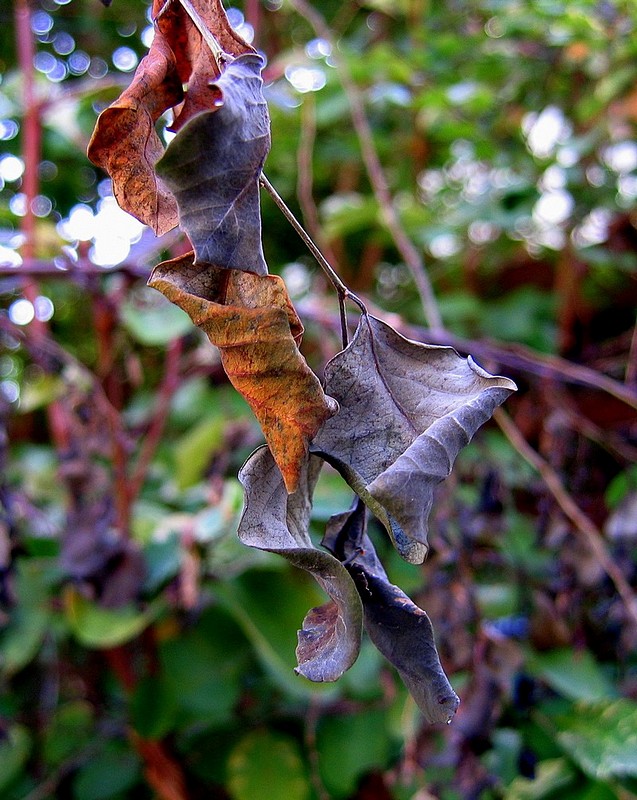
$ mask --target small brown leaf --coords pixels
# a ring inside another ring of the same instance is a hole
[[[160,235],[174,228],[178,222],[177,204],[172,194],[155,172],[155,165],[164,153],[164,145],[155,130],[155,123],[164,112],[172,108],[179,112],[173,123],[173,130],[178,130],[192,117],[205,110],[213,110],[221,92],[213,83],[221,74],[210,48],[201,33],[179,2],[154,0],[155,35],[147,55],[139,64],[131,84],[113,104],[100,114],[88,148],[89,159],[111,175],[115,196],[120,206]],[[256,51],[231,28],[220,0],[194,0],[191,5],[201,24],[214,38],[231,58]]]
[[[277,276],[261,276],[238,270],[225,270],[207,263],[195,262],[191,253],[158,265],[153,271],[148,284],[163,293],[167,298],[187,312],[193,321],[220,350],[223,366],[232,384],[246,399],[260,423],[266,440],[283,476],[288,493],[295,490],[310,441],[323,422],[337,411],[336,403],[324,394],[318,379],[310,369],[296,346],[303,329],[290,301],[283,281]]]
[[[139,64],[131,84],[114,103],[100,114],[88,147],[88,156],[93,163],[107,171],[112,178],[114,194],[120,207],[151,227],[158,236],[176,227],[178,221],[177,204],[172,194],[155,173],[155,165],[164,152],[164,146],[155,130],[155,123],[166,109],[178,104],[183,98],[182,84],[178,76],[173,52],[162,35],[157,32],[148,53]]]

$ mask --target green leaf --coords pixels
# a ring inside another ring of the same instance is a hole
[[[261,800],[264,796],[289,800],[307,800],[310,796],[310,787],[306,768],[301,758],[297,743],[290,737],[264,730],[250,733],[239,742],[231,753],[228,760],[228,785],[235,800]]]
[[[72,632],[81,644],[90,648],[108,648],[120,645],[138,636],[157,616],[161,607],[157,601],[142,612],[132,606],[115,609],[105,609],[82,596],[69,586],[64,595],[66,617]]]
[[[153,300],[145,303],[130,297],[121,305],[121,317],[123,325],[134,339],[145,346],[162,346],[192,331],[193,327],[191,320],[185,312],[156,293],[152,292]],[[140,293],[141,298],[147,297]]]
[[[0,740],[0,790],[6,789],[20,773],[29,755],[31,747],[31,738],[27,729],[21,725],[12,725],[5,736]]]
[[[176,638],[163,641],[159,649],[161,672],[158,688],[159,696],[177,711],[177,722],[186,724],[194,721],[208,725],[227,723],[240,697],[242,677],[245,672],[246,660],[250,654],[248,643],[243,633],[230,614],[224,608],[212,607],[205,610],[198,619],[196,628],[182,633]],[[139,696],[139,703],[143,705],[145,697]],[[152,697],[148,694],[148,701],[152,703]],[[161,727],[161,717],[156,724]]]
[[[136,686],[130,705],[131,722],[137,733],[144,738],[151,739],[161,739],[174,727],[178,716],[178,706],[176,700],[176,694],[161,677],[145,676]]]
[[[330,797],[335,798],[346,797],[353,793],[361,776],[371,769],[384,769],[389,756],[390,746],[384,711],[374,710],[356,714],[327,716],[322,718],[317,728],[317,747],[319,759],[319,771]]]
[[[575,652],[571,649],[566,648],[544,653],[533,654],[529,662],[530,669],[563,696],[571,699],[590,702],[617,697],[617,692],[589,651]]]
[[[140,765],[138,757],[130,750],[120,743],[109,742],[102,751],[79,769],[73,782],[73,790],[74,800],[106,800],[113,798],[130,789],[137,783],[140,777]]]
[[[504,800],[542,800],[549,797],[555,797],[554,792],[565,789],[575,780],[575,773],[570,764],[562,758],[544,760],[538,765],[535,778],[532,780],[521,777],[515,779],[506,792]]]
[[[630,776],[637,777],[637,703],[626,699],[620,699],[610,703],[587,704],[580,703],[572,714],[557,720],[560,730],[557,737],[559,743],[573,760],[591,777],[602,780],[610,778]]]
[[[55,766],[60,764],[66,759],[76,754],[90,739],[93,720],[93,710],[90,704],[82,700],[78,700],[61,705],[56,711],[52,720],[45,731],[44,744],[44,757],[48,765]]]
[[[203,419],[178,441],[174,444],[173,449],[175,461],[175,477],[178,489],[183,491],[200,481],[203,477],[212,457],[219,449],[222,444],[227,420],[217,413]]]
[[[335,688],[329,684],[316,684],[294,674],[295,660],[296,630],[309,607],[320,605],[324,600],[313,582],[299,571],[267,569],[253,569],[228,582],[218,582],[215,587],[215,594],[224,607],[231,613],[250,641],[264,667],[282,690],[296,698],[336,693]]]

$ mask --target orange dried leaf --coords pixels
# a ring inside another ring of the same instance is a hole
[[[148,54],[140,62],[131,84],[113,104],[100,114],[88,148],[88,156],[93,163],[107,171],[112,178],[114,194],[121,208],[152,228],[158,236],[174,228],[178,222],[177,204],[172,194],[155,173],[155,164],[164,153],[164,146],[155,130],[154,124],[165,110],[181,102],[183,95],[182,85],[177,73],[175,59],[172,51],[161,34],[157,32]]]
[[[261,426],[266,440],[283,476],[288,492],[295,491],[309,443],[320,427],[338,409],[333,400],[325,395],[317,377],[310,369],[296,346],[303,329],[280,278],[272,275],[261,276],[238,270],[225,270],[206,263],[194,263],[193,253],[159,264],[154,270],[148,283],[188,313],[193,321],[220,350],[223,366],[232,384],[247,400]]]

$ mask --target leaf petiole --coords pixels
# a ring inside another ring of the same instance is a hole
[[[343,346],[347,347],[349,340],[347,318],[345,303],[347,299],[352,300],[359,308],[363,314],[367,314],[366,306],[343,282],[318,247],[270,182],[263,172],[260,177],[260,183],[270,195],[277,206],[305,244],[329,279],[338,295]]]
[[[208,28],[196,9],[191,2],[191,0],[178,0],[200,33],[203,39],[210,49],[216,62],[219,72],[222,72],[225,65],[233,60],[233,56],[225,52],[213,34]]]

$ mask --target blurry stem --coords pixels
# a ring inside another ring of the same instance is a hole
[[[613,583],[624,604],[628,616],[637,626],[637,599],[628,581],[613,559],[605,543],[602,533],[592,521],[584,514],[564,487],[558,474],[528,443],[518,428],[507,414],[501,408],[493,412],[495,420],[509,441],[526,462],[538,472],[565,515],[584,537],[601,566]]]
[[[253,44],[255,47],[258,40],[261,26],[261,4],[260,0],[246,0],[245,5],[245,18],[247,23],[252,26],[255,34],[255,38]]]
[[[183,347],[181,339],[176,339],[169,343],[166,354],[164,376],[158,393],[155,411],[149,430],[145,437],[129,483],[128,492],[131,504],[137,498],[145,482],[150,464],[162,437],[169,411],[171,399],[179,384],[180,366]]]
[[[35,53],[33,33],[31,27],[31,11],[28,0],[15,0],[15,21],[17,54],[23,82],[22,91],[24,113],[22,131],[22,159],[24,166],[22,185],[25,201],[25,213],[21,221],[21,231],[24,237],[24,242],[21,248],[21,256],[26,262],[35,258],[36,229],[36,220],[32,203],[38,195],[39,185],[38,173],[41,150],[41,128],[40,109],[35,97],[34,74],[34,59]],[[54,402],[47,407],[47,417],[53,440],[59,453],[67,452],[69,445],[69,434],[66,416],[60,403]],[[30,330],[38,340],[47,336],[48,328],[46,323],[36,316],[30,324]],[[36,281],[24,281],[24,296],[35,306],[35,302],[40,293]]]
[[[637,384],[637,320],[633,328],[633,329],[633,330],[625,374],[625,383],[629,385]]]
[[[343,346],[347,346],[349,338],[345,302],[349,298],[358,306],[363,313],[367,313],[363,303],[342,281],[313,240],[294,215],[264,174],[262,174],[260,180],[262,185],[270,195],[275,203],[303,241],[317,261],[329,279],[338,294],[341,323],[341,331]]]
[[[320,776],[319,763],[316,734],[321,708],[318,699],[311,697],[309,701],[309,705],[307,713],[305,717],[304,734],[305,747],[308,754],[310,773],[310,780],[315,793],[318,800],[329,800],[329,796]]]
[[[302,212],[304,221],[310,234],[320,247],[326,256],[327,260],[336,265],[337,260],[323,234],[316,204],[313,194],[313,155],[316,132],[316,106],[313,92],[305,94],[301,109],[301,119],[300,138],[297,159],[298,174],[297,183],[297,195]]]
[[[335,62],[348,102],[353,124],[360,143],[361,152],[376,201],[385,224],[393,239],[394,243],[410,272],[420,295],[429,326],[434,331],[443,331],[444,327],[433,289],[422,258],[418,250],[405,232],[395,207],[388,183],[373,140],[373,133],[365,112],[360,92],[353,80],[345,61],[341,58],[331,30],[319,12],[305,0],[289,0],[294,9],[309,22],[318,36],[329,42],[332,48],[331,57]]]

